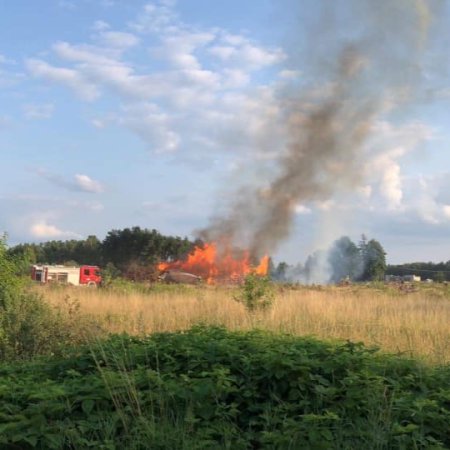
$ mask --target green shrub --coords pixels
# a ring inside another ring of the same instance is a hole
[[[271,280],[267,277],[263,277],[256,274],[250,274],[245,277],[244,282],[235,296],[234,299],[240,303],[244,304],[248,311],[253,312],[270,308],[274,300],[274,291]]]
[[[187,332],[156,334],[147,338],[117,336],[89,348],[81,348],[65,359],[46,360],[0,367],[0,447],[27,449],[197,449],[372,449],[389,450],[412,449],[445,449],[450,447],[450,367],[428,368],[413,361],[379,354],[357,343],[331,344],[311,339],[259,332],[230,332],[220,328],[196,328]]]
[[[86,319],[80,316],[76,303],[67,297],[62,308],[54,309],[43,300],[38,294],[28,291],[26,284],[17,274],[21,261],[7,255],[6,246],[4,239],[0,243],[0,361],[19,359],[29,359],[42,354],[61,354],[67,345],[80,343],[86,340],[86,334],[94,332],[95,326]]]

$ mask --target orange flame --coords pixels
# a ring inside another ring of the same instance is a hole
[[[264,256],[256,267],[251,265],[249,252],[232,250],[227,246],[223,249],[218,247],[216,243],[206,243],[201,247],[195,247],[184,261],[165,262],[158,264],[158,270],[162,271],[171,270],[178,270],[188,272],[200,276],[209,284],[213,284],[219,282],[240,282],[247,274],[254,273],[263,276],[267,275],[269,263],[269,256]]]

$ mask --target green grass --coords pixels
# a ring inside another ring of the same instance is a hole
[[[146,338],[116,336],[88,348],[80,348],[64,359],[43,359],[26,363],[4,365],[0,370],[0,449],[229,449],[450,449],[450,367],[428,367],[411,360],[382,354],[358,344],[326,343],[314,339],[272,334],[260,331],[231,332],[221,328],[197,327],[187,332],[155,334]]]

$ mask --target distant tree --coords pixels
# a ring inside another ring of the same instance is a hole
[[[101,244],[103,259],[105,263],[110,262],[122,271],[132,274],[137,274],[136,265],[145,266],[153,266],[159,261],[169,261],[182,258],[192,249],[193,245],[187,238],[183,238],[170,236],[164,236],[155,230],[142,229],[139,227],[134,227],[121,230],[113,230],[109,232]]]
[[[362,272],[362,261],[360,252],[357,246],[346,236],[344,236],[335,241],[330,250],[328,256],[328,262],[331,268],[331,277],[330,281],[334,282],[338,282],[344,278],[348,277],[352,280],[355,280],[359,278]]]
[[[277,281],[288,281],[288,276],[287,272],[289,268],[289,265],[285,262],[280,262],[276,267],[273,272],[273,279]]]
[[[361,280],[366,281],[374,281],[383,279],[387,269],[386,260],[386,253],[383,247],[377,240],[372,239],[369,241],[364,243],[363,247],[360,243],[360,253],[362,257],[364,268]]]
[[[386,273],[390,275],[400,275],[413,274],[420,275],[422,279],[432,279],[437,282],[441,281],[450,281],[450,261],[437,263],[429,262],[416,262],[399,265],[388,265]]]

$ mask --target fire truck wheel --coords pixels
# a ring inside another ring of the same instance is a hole
[[[97,287],[96,283],[92,281],[91,281],[89,282],[88,283],[88,287],[94,288]]]

